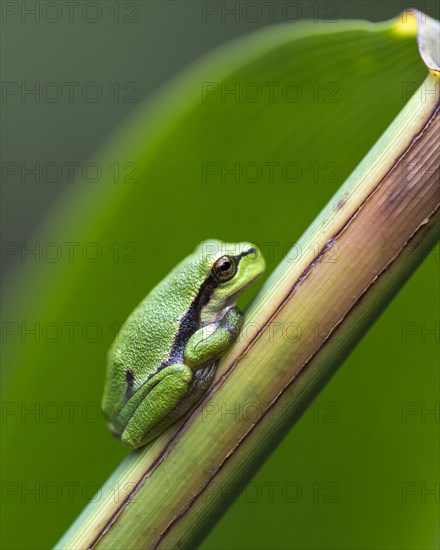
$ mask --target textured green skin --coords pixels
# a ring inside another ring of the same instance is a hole
[[[211,239],[200,244],[194,252],[180,263],[155,287],[132,313],[122,327],[109,352],[107,371],[102,407],[112,432],[128,447],[135,448],[142,446],[156,437],[200,399],[212,382],[219,359],[237,338],[242,324],[242,315],[235,306],[238,295],[264,271],[265,262],[257,247],[249,243],[224,243]],[[237,272],[231,280],[220,284],[213,283],[212,268],[217,259],[226,254],[235,255],[254,247],[256,252],[242,257],[239,262]],[[132,382],[127,379],[127,370],[131,371]],[[199,303],[197,297],[203,294],[203,303]]]

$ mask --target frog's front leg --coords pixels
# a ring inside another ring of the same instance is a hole
[[[142,400],[131,413],[129,420],[121,436],[121,440],[127,447],[137,448],[159,435],[167,424],[167,420],[188,392],[189,387],[193,377],[193,371],[184,364],[173,364],[164,368],[148,381],[146,391],[138,390],[139,395],[135,395],[124,406],[121,413],[125,413],[124,409],[132,408],[131,402],[135,397],[135,401]]]
[[[237,338],[243,323],[243,314],[235,307],[231,307],[220,321],[205,326],[194,333],[188,341],[185,347],[184,354],[184,360],[186,364],[193,368],[202,366],[210,363],[220,356],[234,343]]]

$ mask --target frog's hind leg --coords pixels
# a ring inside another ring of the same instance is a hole
[[[207,391],[211,385],[215,376],[218,364],[218,360],[205,368],[198,369],[198,370],[194,372],[192,381],[188,389],[188,393],[186,395],[172,413],[171,412],[172,419],[170,423],[184,414],[195,404],[196,404]]]
[[[177,363],[168,366],[159,371],[150,382],[154,381],[154,385],[134,411],[121,436],[121,441],[127,446],[133,448],[139,447],[158,436],[176,417],[173,413],[187,394],[194,375],[193,371],[184,364]]]
[[[173,364],[160,371],[154,378],[160,377],[160,381],[149,391],[148,397],[144,398],[135,411],[121,436],[122,442],[129,447],[136,448],[145,444],[158,436],[175,421],[187,412],[193,405],[199,401],[211,385],[217,369],[218,360],[209,366],[194,372],[184,364]]]

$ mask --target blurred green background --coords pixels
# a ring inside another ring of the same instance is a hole
[[[110,437],[99,412],[106,351],[118,326],[151,286],[202,239],[213,236],[228,240],[253,240],[263,248],[271,271],[385,129],[426,73],[412,38],[404,39],[390,53],[391,33],[378,33],[376,46],[364,35],[348,50],[343,38],[308,43],[270,48],[278,63],[272,63],[262,54],[272,39],[268,33],[209,58],[192,76],[163,90],[159,86],[213,47],[266,26],[284,22],[283,37],[301,32],[300,23],[312,18],[309,27],[332,32],[337,19],[360,18],[376,21],[396,16],[403,8],[402,2],[280,2],[256,12],[252,2],[147,2],[81,2],[77,11],[59,11],[48,2],[5,2],[2,7],[2,133],[9,138],[2,146],[3,269],[7,270],[2,320],[2,548],[47,548],[54,544],[127,452]],[[438,424],[438,294],[439,250],[429,256],[330,383],[204,542],[203,548],[412,549],[438,548]],[[250,82],[293,82],[302,89],[300,101],[243,101],[243,85]],[[95,151],[131,113],[130,140],[116,138],[101,156]],[[224,102],[214,90],[226,73],[230,88],[241,83],[238,101],[232,93]],[[425,2],[421,9],[435,15],[436,3]],[[148,110],[138,104],[151,95],[154,101]],[[280,169],[287,161],[294,163],[287,174]],[[238,175],[226,173],[238,163]],[[345,56],[342,67],[336,63],[337,56]]]

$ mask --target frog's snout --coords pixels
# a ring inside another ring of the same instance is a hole
[[[247,247],[243,250],[241,256],[242,256],[241,261],[244,265],[245,269],[248,271],[252,278],[256,278],[260,276],[265,270],[266,264],[264,257],[260,249],[256,245],[249,243]]]

